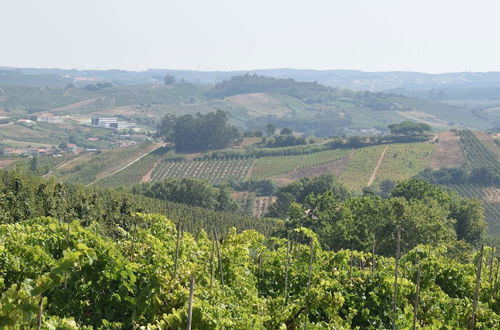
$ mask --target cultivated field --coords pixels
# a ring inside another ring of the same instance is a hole
[[[343,149],[341,150],[331,150],[308,154],[302,155],[286,156],[266,157],[260,158],[255,161],[255,165],[252,170],[251,179],[262,179],[269,178],[285,174],[299,169],[303,169],[337,161],[348,156],[352,152],[349,150]]]
[[[240,181],[245,178],[254,161],[253,159],[225,159],[223,160],[206,160],[184,161],[166,161],[157,165],[151,174],[152,181],[157,181],[169,178],[181,178],[188,177],[206,180],[213,184],[217,184],[231,180]]]
[[[468,169],[480,168],[485,166],[500,169],[500,164],[497,159],[497,156],[487,148],[485,146],[474,134],[471,130],[459,130],[460,139],[460,143],[466,160],[466,165]]]
[[[349,188],[356,191],[359,191],[367,185],[372,174],[373,170],[376,166],[379,159],[386,147],[385,145],[379,145],[377,146],[372,146],[359,149],[353,154],[350,161],[344,170],[339,174],[339,181],[344,184]]]
[[[378,170],[376,176],[375,183],[378,184],[384,180],[398,181],[412,177],[416,175],[426,168],[429,167],[435,146],[434,144],[426,143],[411,143],[409,144],[396,144],[388,146],[388,149]]]

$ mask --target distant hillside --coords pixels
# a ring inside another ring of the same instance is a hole
[[[111,81],[122,84],[141,84],[146,83],[153,84],[163,81],[164,75],[168,73],[175,75],[178,81],[183,80],[198,84],[215,84],[231,78],[236,75],[251,73],[277,78],[291,78],[298,81],[317,82],[328,86],[361,90],[374,90],[379,91],[393,89],[429,89],[444,88],[500,86],[500,72],[462,72],[435,74],[402,71],[384,72],[367,72],[356,70],[324,70],[290,69],[285,68],[229,71],[208,71],[161,69],[149,69],[145,71],[107,70],[78,70],[26,68],[16,68],[0,67],[4,71],[15,71],[27,75],[54,75],[58,76],[65,75],[72,77],[98,77],[104,80]]]

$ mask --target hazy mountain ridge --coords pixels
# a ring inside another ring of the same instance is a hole
[[[225,71],[207,71],[164,69],[149,69],[145,71],[109,70],[88,70],[45,68],[20,68],[0,67],[0,71],[11,72],[26,75],[54,75],[76,77],[93,77],[113,81],[117,83],[154,83],[162,80],[164,75],[168,73],[175,75],[177,79],[198,84],[213,84],[221,82],[234,76],[246,73],[254,73],[276,78],[290,78],[300,81],[316,81],[322,84],[335,87],[369,90],[408,89],[424,89],[468,87],[475,87],[500,86],[500,72],[458,72],[438,74],[399,71],[385,72],[368,72],[357,70],[321,70],[299,69],[268,69]]]

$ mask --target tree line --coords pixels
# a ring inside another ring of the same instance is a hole
[[[434,184],[474,184],[486,186],[491,186],[500,187],[500,170],[496,167],[483,166],[478,168],[473,168],[470,172],[463,168],[442,168],[438,170],[426,169],[421,173],[419,175],[420,178]]]

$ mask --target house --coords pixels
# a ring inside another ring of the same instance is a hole
[[[70,143],[68,144],[67,145],[68,149],[69,149],[73,152],[77,152],[78,146],[76,144],[72,144]]]
[[[52,123],[54,124],[63,123],[63,117],[59,116],[54,116],[53,114],[49,113],[44,113],[37,117],[37,121],[42,122]]]
[[[95,117],[91,119],[91,124],[95,126],[109,127],[113,127],[110,125],[117,125],[118,123],[117,118],[112,117],[104,118],[106,117],[99,118],[101,117]]]
[[[29,119],[20,119],[16,121],[19,123],[29,124],[33,124],[35,122]]]

